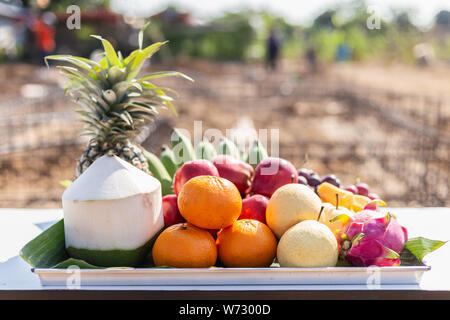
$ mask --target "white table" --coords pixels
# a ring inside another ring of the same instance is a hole
[[[0,298],[6,299],[29,298],[143,298],[210,299],[218,298],[233,299],[265,299],[348,298],[354,299],[363,298],[387,298],[406,299],[417,298],[450,299],[450,244],[446,244],[425,258],[425,264],[432,266],[431,270],[425,273],[419,285],[382,285],[378,288],[370,289],[363,285],[325,285],[229,286],[119,286],[84,287],[74,290],[63,287],[55,287],[41,286],[38,276],[30,272],[30,266],[18,256],[19,250],[30,240],[62,217],[62,210],[40,210],[0,209]],[[450,240],[450,208],[390,208],[401,224],[407,227],[410,237],[422,236],[438,240]]]

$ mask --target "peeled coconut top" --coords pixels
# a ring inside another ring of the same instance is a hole
[[[82,201],[99,200],[112,200],[125,198],[139,194],[151,193],[161,187],[158,180],[124,160],[114,155],[105,155],[99,158],[70,185],[65,191],[62,196],[62,200]]]

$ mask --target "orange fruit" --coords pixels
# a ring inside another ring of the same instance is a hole
[[[214,238],[208,231],[201,229],[189,223],[181,223],[170,226],[159,235],[154,244],[152,251],[153,262],[157,266],[167,266],[181,268],[205,268],[213,266],[216,262],[217,258],[217,249]]]
[[[178,205],[181,215],[189,222],[201,228],[208,229],[220,229],[231,225],[240,216],[242,205],[242,198],[237,188],[231,181],[215,176],[198,176],[191,179],[183,185],[178,196]]]
[[[268,226],[259,221],[251,219],[236,220],[231,226],[221,230],[218,234],[217,239],[218,251],[220,260],[226,267],[266,267],[271,265],[276,255],[277,241],[275,236]]]

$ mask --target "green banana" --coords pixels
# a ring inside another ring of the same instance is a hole
[[[196,153],[197,158],[200,159],[212,160],[217,154],[217,153],[213,145],[207,140],[202,140],[197,144]]]
[[[173,178],[174,175],[178,167],[176,163],[174,154],[172,150],[166,145],[163,145],[161,149],[160,159],[165,168],[171,177]]]
[[[172,179],[163,179],[159,182],[161,182],[162,193],[162,197],[163,196],[171,194],[175,194],[174,193],[172,186],[173,184]]]
[[[236,158],[236,159],[240,159],[240,152],[238,148],[233,141],[232,141],[225,137],[221,137],[219,141],[218,148],[218,154],[223,154],[232,156]]]
[[[178,130],[174,129],[172,136],[171,143],[175,159],[175,163],[179,166],[183,165],[186,162],[191,161],[196,159],[195,151],[189,138],[181,134]]]
[[[268,155],[267,151],[261,143],[257,140],[255,140],[253,144],[249,150],[247,157],[245,161],[251,165],[255,168],[257,167],[257,166],[260,162],[268,157]]]
[[[143,154],[147,161],[150,170],[152,174],[156,179],[160,181],[162,190],[162,195],[164,196],[168,194],[173,194],[172,185],[172,179],[162,163],[158,157],[152,153],[146,150],[143,150]]]

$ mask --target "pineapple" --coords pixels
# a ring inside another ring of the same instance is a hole
[[[97,62],[85,58],[68,55],[52,55],[45,58],[46,64],[49,59],[67,63],[71,66],[57,66],[70,81],[65,88],[65,92],[70,94],[83,109],[76,110],[80,115],[85,125],[84,135],[90,136],[90,142],[78,160],[75,174],[75,178],[85,171],[95,160],[105,154],[114,154],[144,171],[149,173],[149,169],[140,147],[133,143],[133,139],[141,133],[148,123],[154,121],[159,107],[169,107],[176,116],[176,111],[171,103],[172,98],[165,93],[172,90],[154,85],[148,80],[169,76],[178,76],[192,81],[192,79],[179,72],[169,71],[152,73],[138,78],[138,74],[145,60],[151,57],[165,42],[157,42],[145,48],[142,47],[144,27],[139,34],[139,49],[135,50],[127,57],[123,58],[120,52],[116,52],[109,41],[99,36],[93,36],[101,41],[104,49],[104,56],[101,61]]]

